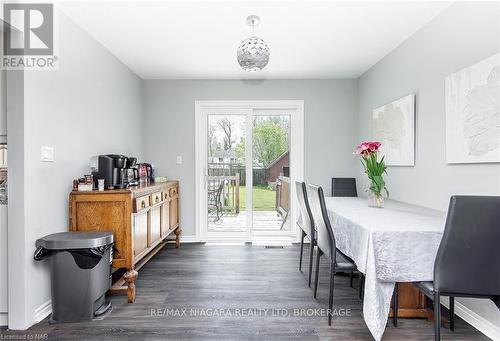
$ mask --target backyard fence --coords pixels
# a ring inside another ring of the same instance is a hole
[[[246,168],[244,164],[236,163],[208,163],[208,177],[220,176],[234,176],[239,175],[240,186],[246,186]],[[267,180],[268,170],[264,168],[253,168],[253,185],[268,185]]]

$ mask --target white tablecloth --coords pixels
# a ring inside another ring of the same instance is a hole
[[[354,260],[359,270],[366,275],[363,308],[364,319],[375,340],[380,340],[384,332],[390,309],[390,305],[395,282],[429,281],[433,279],[433,267],[435,258],[444,229],[446,213],[390,200],[386,200],[384,208],[374,208],[368,207],[366,198],[357,198],[335,197],[326,199],[326,204],[334,232],[338,249]]]

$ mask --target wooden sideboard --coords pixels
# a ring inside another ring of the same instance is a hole
[[[406,283],[397,283],[398,317],[405,318],[429,318],[429,314],[430,312],[426,303],[426,296],[415,286],[411,283]],[[390,317],[394,317],[394,302],[391,302]]]
[[[113,284],[111,291],[115,293],[127,293],[129,303],[135,301],[135,281],[138,275],[137,270],[165,245],[164,241],[170,234],[175,233],[175,244],[178,249],[180,245],[179,206],[179,185],[177,181],[170,181],[165,183],[145,184],[127,189],[85,192],[81,191],[74,191],[70,193],[69,202],[70,231],[110,231],[114,233],[115,248],[112,266],[116,269],[126,269],[123,277]]]

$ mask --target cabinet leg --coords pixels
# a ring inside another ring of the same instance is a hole
[[[138,276],[138,272],[134,269],[130,269],[125,273],[123,278],[128,285],[127,294],[128,299],[128,303],[134,303],[136,294],[135,282]]]
[[[174,233],[176,236],[175,243],[175,247],[178,248],[180,247],[180,235],[182,231],[180,227],[178,227],[174,232]]]

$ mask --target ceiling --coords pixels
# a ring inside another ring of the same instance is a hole
[[[396,2],[262,1],[94,1],[58,2],[59,8],[108,49],[138,75],[145,79],[240,79],[244,78],[289,79],[334,78],[357,78],[377,62],[450,5],[450,2]],[[267,41],[271,52],[270,62],[265,69],[257,73],[249,73],[241,70],[236,60],[236,49],[241,41],[251,35],[251,29],[246,24],[246,17],[251,14],[259,15],[262,21],[254,33]]]

